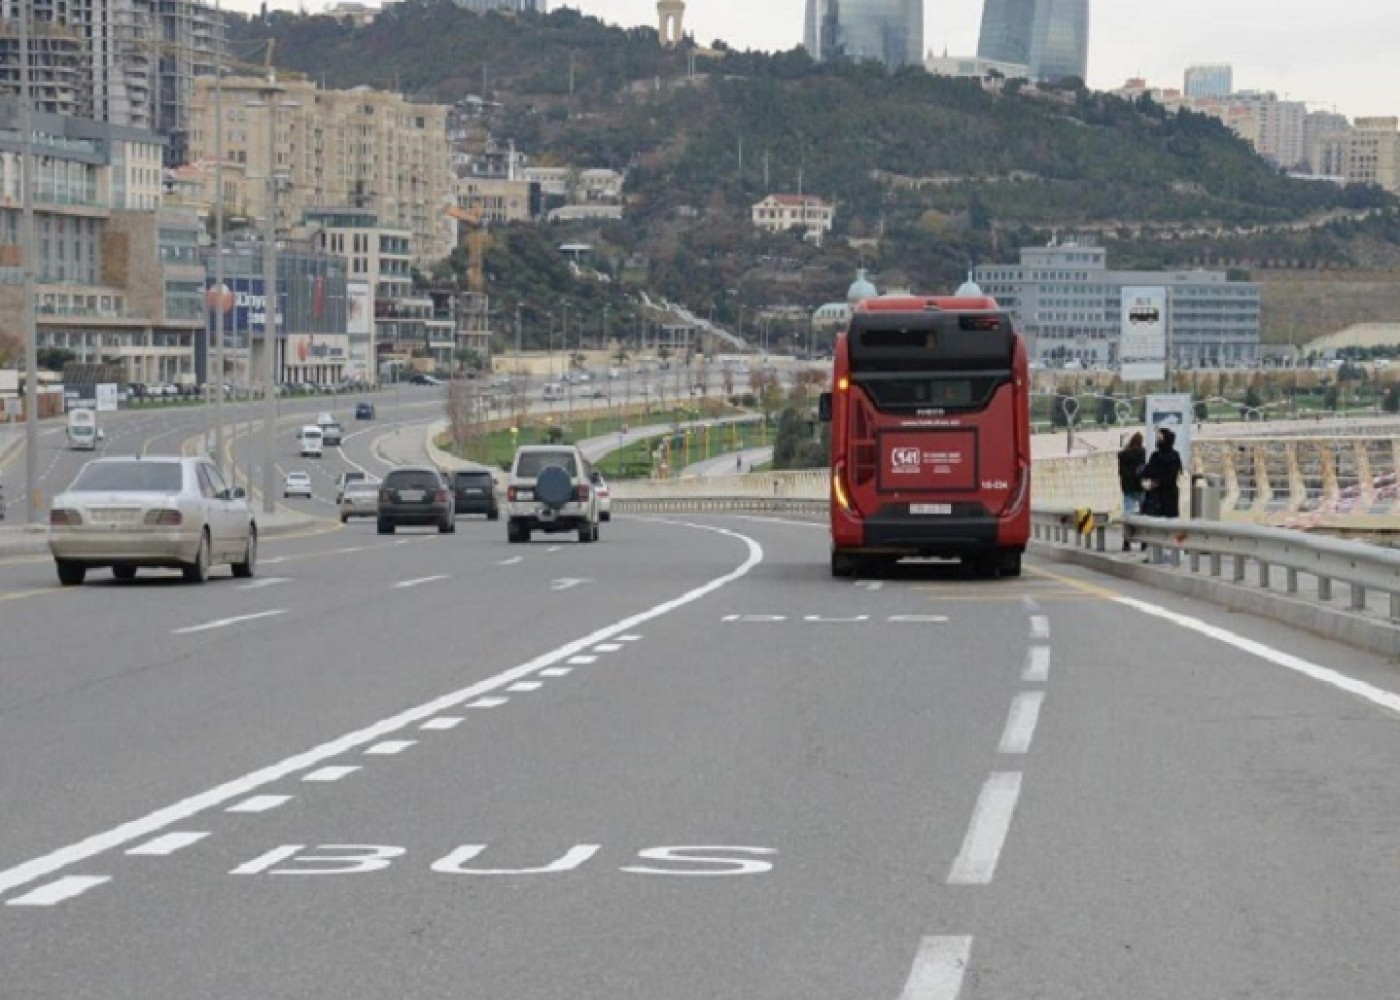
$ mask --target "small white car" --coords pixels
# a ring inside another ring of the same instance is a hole
[[[591,479],[597,500],[599,517],[600,522],[610,522],[612,513],[611,504],[611,493],[610,488],[602,474],[596,470],[592,472]]]
[[[304,458],[321,458],[323,454],[323,431],[318,425],[307,425],[302,428],[298,435],[299,451],[300,456]]]
[[[311,481],[309,474],[303,471],[293,471],[286,475],[284,483],[284,499],[294,496],[300,496],[309,499],[313,498],[313,493]]]

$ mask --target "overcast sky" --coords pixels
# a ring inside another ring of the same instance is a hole
[[[1131,76],[1145,76],[1153,85],[1180,87],[1183,68],[1193,62],[1232,62],[1237,89],[1275,90],[1282,96],[1337,110],[1350,116],[1400,114],[1400,2],[1388,0],[1094,0],[1091,39],[1089,84],[1100,89],[1116,88]],[[719,38],[735,47],[781,50],[800,44],[805,0],[687,0],[687,26],[703,44]],[[975,52],[982,0],[926,0],[926,47],[963,56]],[[656,0],[551,0],[550,9],[570,5],[620,25],[655,24]],[[224,0],[227,6],[245,10],[256,9],[257,0]],[[273,0],[272,6],[291,10],[297,3]],[[311,0],[312,10],[327,4]]]

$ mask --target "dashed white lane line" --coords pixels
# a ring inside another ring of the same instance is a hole
[[[598,659],[598,656],[582,655],[569,658],[566,662],[571,665],[588,665],[596,663]]]
[[[883,588],[883,581],[858,581],[855,586],[860,589],[872,592],[878,591]]]
[[[1028,651],[1025,669],[1022,678],[1025,683],[1044,683],[1048,681],[1051,658],[1051,649],[1046,646],[1033,646]]]
[[[466,705],[467,708],[478,708],[487,709],[499,707],[508,703],[510,699],[505,697],[485,697],[476,700]]]
[[[443,716],[426,721],[420,726],[420,730],[435,731],[446,731],[454,728],[464,721],[463,717]]]
[[[263,589],[291,582],[289,578],[282,578],[270,577],[257,580],[250,583],[239,585],[234,589],[245,591]]]
[[[210,832],[188,831],[177,831],[153,839],[130,849],[124,853],[134,856],[169,856],[210,836]]]
[[[364,753],[368,755],[396,755],[417,744],[417,740],[386,740],[378,743],[366,749]]]
[[[279,564],[288,561],[288,556],[280,556],[279,557],[267,558],[260,558],[259,563],[264,566]]]
[[[619,642],[630,643],[642,641],[643,637],[639,635],[625,635],[616,637]]]
[[[292,799],[290,795],[260,795],[251,797],[228,807],[226,811],[232,813],[261,813],[276,809]]]
[[[922,941],[908,979],[899,1000],[955,1000],[959,996],[970,957],[972,942],[971,936],[947,936],[943,937],[925,937]]]
[[[450,579],[448,575],[437,575],[427,577],[402,581],[396,583],[392,585],[393,589],[408,589],[432,583],[439,582]]]
[[[540,689],[545,685],[541,682],[535,681],[522,681],[511,685],[505,689],[509,692],[532,692]]]
[[[561,546],[552,546],[548,548],[547,547],[546,552],[550,554],[555,553],[561,551]]]
[[[622,644],[601,644],[592,648],[594,653],[611,653],[619,651],[624,648]]]
[[[228,627],[234,625],[283,615],[288,613],[287,609],[277,609],[257,613],[223,619],[213,621],[194,626],[173,630],[172,635],[188,635]]]
[[[1021,789],[1022,775],[1018,772],[998,772],[991,775],[981,791],[971,822],[960,851],[952,866],[948,879],[949,885],[986,885],[992,881],[1010,826]]]
[[[1012,704],[1001,740],[999,750],[1000,754],[1024,754],[1028,752],[1034,737],[1045,695],[1043,690],[1019,693]]]
[[[559,667],[547,668],[540,671],[540,676],[554,678],[563,677],[571,674],[574,668],[565,666],[566,667]]]
[[[503,567],[517,565],[524,561],[524,557],[520,556],[516,556],[498,562],[497,565]]]
[[[748,554],[735,568],[688,591],[466,687],[457,689],[271,764],[186,797],[174,803],[0,871],[0,895],[169,828],[199,814],[247,796],[251,792],[298,774],[463,704],[479,704],[489,692],[554,665],[572,655],[644,625],[705,598],[747,577],[764,559],[763,547],[750,537],[725,528],[659,518],[656,522],[710,532],[742,543]]]
[[[301,779],[305,782],[334,782],[360,770],[359,766],[344,765],[346,766],[329,766],[318,769],[309,773]]]
[[[1048,616],[1043,615],[1033,615],[1030,619],[1030,636],[1032,640],[1044,641],[1050,639],[1050,628]]]
[[[7,902],[7,906],[52,906],[81,894],[95,887],[110,881],[110,876],[66,876]]]

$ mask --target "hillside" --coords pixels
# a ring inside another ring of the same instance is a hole
[[[1111,247],[1114,264],[1273,266],[1358,269],[1393,263],[1400,240],[1394,199],[1374,189],[1345,189],[1284,178],[1215,120],[1080,90],[1049,91],[1012,85],[990,94],[974,83],[853,65],[816,65],[803,53],[665,52],[650,29],[622,31],[567,9],[544,15],[471,15],[445,0],[404,0],[363,29],[330,19],[283,14],[239,23],[236,36],[244,47],[274,35],[279,63],[335,86],[381,85],[445,103],[480,93],[503,107],[488,129],[542,161],[628,169],[628,222],[610,227],[585,226],[576,233],[601,246],[604,268],[732,323],[757,305],[814,303],[840,296],[856,265],[868,263],[885,286],[947,287],[976,262],[1013,258],[1016,248],[1061,233],[1091,229]],[[837,202],[837,233],[821,248],[752,232],[748,207],[768,192],[799,188]]]

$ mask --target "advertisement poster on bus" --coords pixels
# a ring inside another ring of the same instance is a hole
[[[1167,290],[1162,287],[1124,287],[1121,292],[1122,320],[1119,356],[1121,377],[1126,382],[1140,382],[1161,381],[1166,378],[1168,309],[1167,304]]]
[[[1189,473],[1191,469],[1192,434],[1194,414],[1192,397],[1187,394],[1147,395],[1146,402],[1147,446],[1149,453],[1154,449],[1157,429],[1168,427],[1176,436],[1175,447],[1181,458],[1184,469]]]

